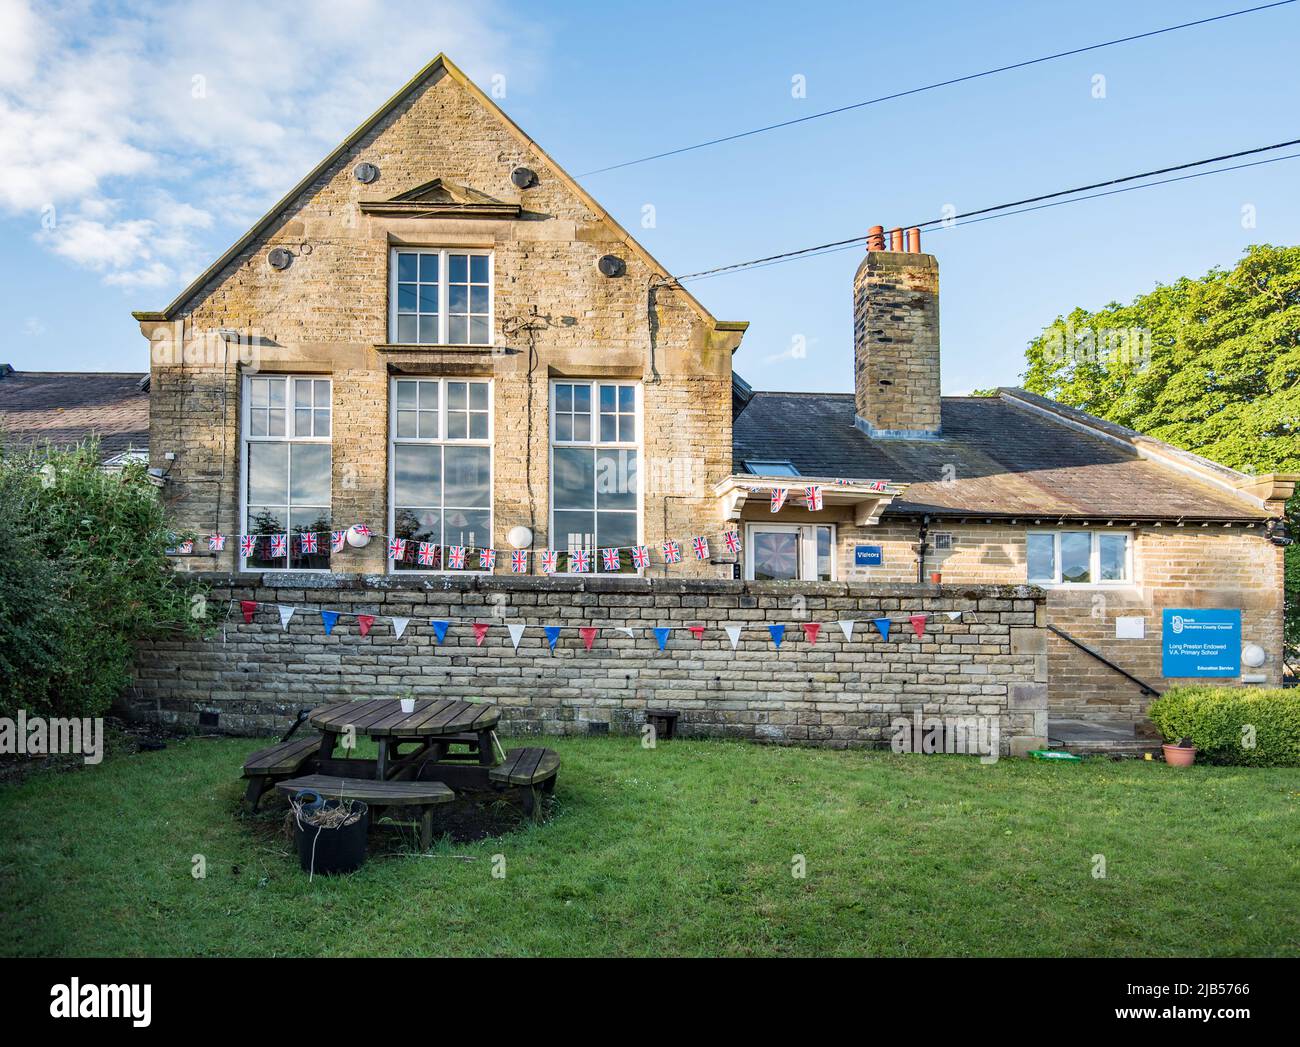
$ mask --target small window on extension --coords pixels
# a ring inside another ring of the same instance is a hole
[[[749,473],[761,476],[799,476],[800,474],[791,461],[787,460],[745,460],[744,464]]]

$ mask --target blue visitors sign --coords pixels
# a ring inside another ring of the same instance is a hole
[[[1163,648],[1162,671],[1164,677],[1235,677],[1240,675],[1241,629],[1241,611],[1234,609],[1163,609]]]
[[[878,566],[883,563],[882,546],[876,545],[855,545],[855,567]]]

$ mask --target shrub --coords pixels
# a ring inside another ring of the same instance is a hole
[[[128,685],[137,639],[171,629],[195,634],[204,622],[189,615],[192,587],[184,586],[172,571],[165,551],[171,542],[162,504],[140,463],[128,465],[119,474],[100,470],[98,446],[90,444],[70,449],[7,449],[0,457],[0,713],[11,715],[19,708],[42,714],[94,716],[103,714]]]
[[[1199,751],[1197,757],[1211,763],[1253,766],[1300,766],[1300,689],[1268,690],[1204,686],[1184,686],[1170,689],[1152,703],[1148,711],[1149,716],[1168,742],[1190,737]],[[1249,743],[1252,727],[1254,747]]]

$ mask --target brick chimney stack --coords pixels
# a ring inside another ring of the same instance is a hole
[[[878,225],[868,232],[867,254],[854,277],[854,314],[856,426],[877,439],[936,439],[941,435],[938,265],[935,256],[921,253],[919,229],[891,230],[888,236],[890,250],[886,250],[886,231]]]

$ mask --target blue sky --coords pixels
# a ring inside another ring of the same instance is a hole
[[[443,49],[485,88],[504,77],[504,109],[574,175],[657,151],[1048,53],[1249,6],[1249,0],[1044,3],[762,3],[552,4],[334,1],[316,4],[34,3],[0,0],[0,314],[7,337],[0,359],[24,370],[146,370],[147,350],[130,310],[160,308],[433,54]],[[690,272],[938,216],[946,203],[959,211],[1299,136],[1299,3],[918,95],[700,151],[580,179],[674,273]],[[1025,343],[1064,310],[1128,299],[1160,282],[1234,263],[1248,243],[1300,240],[1300,159],[927,234],[922,246],[940,258],[944,392],[1019,381]],[[857,249],[692,283],[691,289],[718,318],[752,321],[735,366],[757,389],[851,389],[851,280],[861,252]],[[793,97],[793,77],[806,83],[806,97]]]

